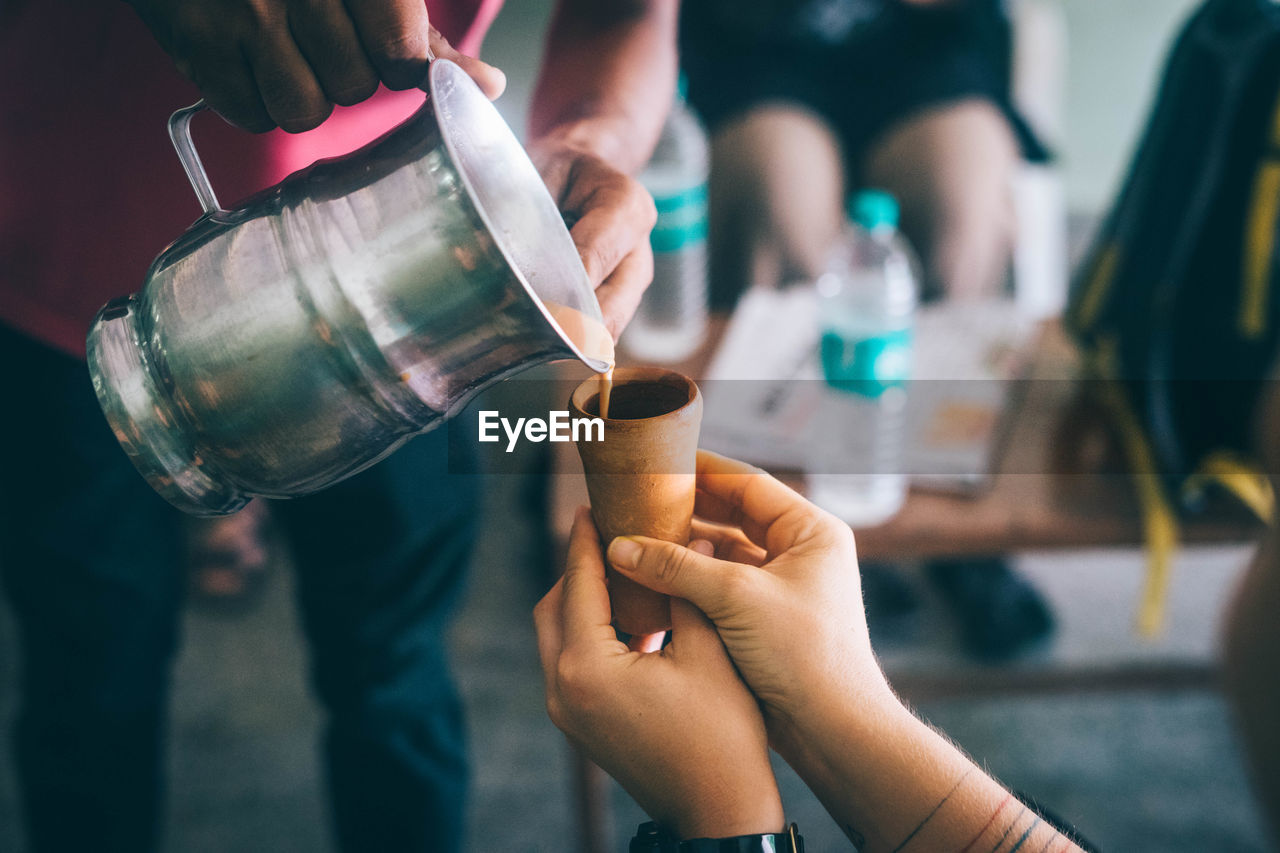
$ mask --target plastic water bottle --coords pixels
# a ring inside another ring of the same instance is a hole
[[[850,223],[824,274],[817,281],[824,393],[810,450],[807,475],[809,495],[814,502],[856,527],[872,526],[890,518],[902,507],[909,483],[904,464],[904,436],[907,387],[911,365],[913,318],[918,299],[915,256],[897,230],[898,204],[890,194],[872,190],[859,193],[850,203]]]
[[[638,179],[653,196],[658,216],[650,238],[654,256],[654,278],[622,339],[623,346],[636,357],[652,361],[678,361],[692,354],[704,341],[707,323],[707,182],[709,155],[707,135],[701,123],[685,102],[683,78],[651,160]]]

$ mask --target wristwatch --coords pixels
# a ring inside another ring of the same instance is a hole
[[[722,838],[700,838],[680,840],[670,834],[655,822],[650,821],[640,825],[629,846],[629,853],[804,853],[804,844],[796,824],[792,822],[783,832]]]

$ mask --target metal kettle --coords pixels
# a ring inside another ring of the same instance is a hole
[[[597,300],[563,221],[535,168],[503,119],[471,79],[454,63],[438,59],[430,65],[427,103],[403,124],[354,153],[310,166],[230,210],[220,208],[190,139],[189,122],[202,103],[173,114],[169,132],[206,213],[153,262],[141,292],[110,302],[100,311],[88,335],[88,367],[104,414],[127,455],[155,489],[177,507],[195,515],[234,513],[253,496],[285,497],[314,492],[370,466],[415,435],[429,430],[491,383],[536,363],[576,357],[598,373],[607,369],[613,352]]]

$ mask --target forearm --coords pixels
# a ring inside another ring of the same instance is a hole
[[[942,736],[919,720],[897,701],[833,714],[826,720],[807,720],[777,746],[853,842],[865,853],[914,853],[918,851],[990,851],[996,853],[1061,853],[1080,849],[983,771]]]
[[[1240,587],[1228,619],[1225,670],[1227,691],[1233,701],[1259,799],[1275,833],[1280,837],[1280,726],[1280,681],[1276,677],[1276,662],[1280,653],[1280,621],[1275,617],[1280,611],[1280,528],[1273,525]]]
[[[1275,724],[1280,717],[1280,681],[1276,677],[1276,662],[1280,649],[1280,555],[1280,509],[1278,505],[1252,565],[1237,590],[1225,624],[1225,686],[1234,706],[1259,800],[1276,839],[1280,839],[1280,728]],[[1260,416],[1257,426],[1257,448],[1276,495],[1280,499],[1280,360],[1262,389]]]
[[[533,141],[554,135],[561,142],[595,155],[626,173],[635,174],[651,154],[674,91],[677,63],[675,38],[678,8],[677,0],[561,0],[553,17],[541,73],[534,93],[529,130]]]

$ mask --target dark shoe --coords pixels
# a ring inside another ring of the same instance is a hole
[[[1025,579],[1014,572],[1002,558],[973,559],[938,561],[928,564],[926,572],[953,611],[958,623],[965,650],[974,657],[991,662],[1005,661],[1025,653],[1052,633],[1054,626],[1053,616],[1041,594]]]

